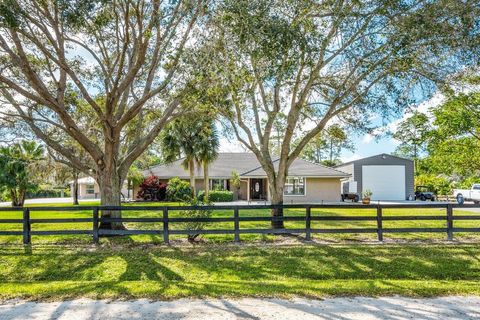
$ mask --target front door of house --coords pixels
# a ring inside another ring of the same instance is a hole
[[[251,199],[254,200],[265,200],[264,190],[263,179],[251,179],[250,188]]]

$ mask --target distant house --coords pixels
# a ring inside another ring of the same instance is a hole
[[[285,203],[296,202],[340,201],[341,180],[351,176],[344,172],[300,159],[296,159],[289,169],[289,175],[285,186],[284,197]],[[230,183],[232,171],[236,171],[242,180],[239,194],[239,200],[270,200],[270,195],[266,173],[262,168],[256,157],[253,153],[220,153],[217,159],[209,165],[209,179],[210,189],[232,190]],[[154,175],[166,182],[174,176],[189,181],[188,171],[181,166],[183,158],[172,163],[155,166],[143,172],[145,176]],[[204,190],[203,169],[195,169],[196,190]],[[274,161],[274,165],[278,166],[278,159]],[[136,187],[134,195],[139,191]]]
[[[100,199],[100,189],[94,178],[90,177],[85,177],[78,179],[78,199]],[[125,184],[121,191],[123,198],[128,197],[128,192],[127,188]],[[72,197],[74,192],[73,188],[74,180],[69,182]]]
[[[381,154],[353,161],[336,166],[335,168],[351,175],[350,180],[357,182],[357,189],[359,194],[366,190],[372,191],[372,200],[407,200],[410,196],[414,194],[414,164],[412,160],[386,154]]]

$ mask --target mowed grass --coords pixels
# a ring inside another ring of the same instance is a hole
[[[83,202],[76,211],[31,211],[31,219],[50,218],[92,218],[92,211],[81,207],[98,205],[98,202]],[[314,241],[326,242],[375,241],[378,236],[374,233],[355,233],[341,234],[330,233],[312,235]],[[32,236],[32,243],[37,244],[89,244],[92,240],[90,235],[54,235],[52,236]],[[315,229],[356,228],[377,228],[376,221],[312,221],[311,227]],[[383,217],[424,215],[429,216],[446,216],[445,209],[425,208],[403,208],[399,209],[383,209]],[[335,209],[312,209],[312,216],[376,216],[376,209],[355,209],[346,207]],[[384,241],[414,240],[431,241],[446,240],[446,233],[384,233]],[[407,221],[383,221],[383,228],[445,228],[446,220],[434,220],[428,221],[411,220]],[[163,244],[163,237],[154,235],[136,235],[122,237],[102,238],[101,243],[108,244],[148,243]],[[38,223],[32,225],[32,230],[38,231],[53,230],[92,230],[92,223],[64,223],[60,224]],[[0,227],[0,231],[22,231],[22,224],[2,224],[1,219],[22,219],[22,212],[0,212]],[[265,241],[269,242],[286,239],[284,236],[279,236],[252,234],[241,234],[241,241]],[[127,210],[123,212],[123,217],[162,217],[162,211]],[[267,221],[243,221],[239,223],[241,229],[267,229],[271,224]],[[201,238],[207,242],[216,243],[233,242],[233,235],[205,235]],[[163,229],[163,223],[127,223],[126,228],[131,229]],[[265,209],[246,209],[240,211],[240,217],[270,216],[270,211]],[[458,241],[468,242],[480,240],[480,233],[455,233],[454,238]],[[233,230],[233,222],[217,222],[207,224],[204,229],[228,229]],[[480,220],[454,221],[454,227],[479,228]],[[0,244],[21,244],[22,236],[0,236]],[[233,210],[214,210],[211,217],[233,217]],[[286,209],[284,212],[285,216],[305,216],[305,209]],[[164,205],[175,206],[180,203],[132,203],[124,206],[160,206]],[[306,224],[302,221],[285,221],[286,228],[304,228]],[[480,214],[454,209],[454,215],[477,215],[480,219]],[[170,229],[185,229],[185,223],[170,223]],[[169,217],[184,217],[181,211],[173,210],[169,212]],[[187,236],[179,235],[170,235],[171,241],[184,240]],[[41,204],[30,207],[47,206],[56,206],[61,207],[70,206],[70,204]],[[300,241],[304,235],[300,233],[299,237]]]
[[[0,300],[19,298],[26,299],[57,300],[87,297],[96,299],[105,298],[135,298],[172,299],[184,297],[284,297],[301,296],[315,298],[330,296],[379,296],[399,294],[406,296],[480,295],[480,248],[476,245],[400,245],[396,244],[372,245],[365,244],[280,246],[271,244],[253,245],[219,245],[211,244],[188,247],[170,247],[162,245],[137,245],[131,246],[36,246],[27,249],[20,246],[0,246]]]
[[[314,243],[304,242],[302,234],[297,237],[251,235],[241,234],[241,245],[233,244],[233,235],[205,235],[201,244],[187,244],[184,236],[171,236],[173,246],[164,245],[161,236],[131,236],[102,238],[99,245],[93,245],[91,237],[86,235],[70,236],[32,236],[32,246],[21,246],[22,236],[0,236],[0,300],[19,298],[27,299],[58,300],[81,297],[98,298],[137,298],[170,299],[185,297],[283,297],[302,296],[314,298],[351,295],[376,296],[398,294],[408,296],[480,295],[480,250],[478,234],[455,234],[456,243],[437,242],[446,239],[446,234],[420,233],[385,234],[386,243],[376,243],[376,234],[314,234]],[[75,211],[32,211],[31,218],[91,218],[92,212],[80,207]],[[312,209],[312,216],[376,216],[375,209]],[[314,221],[311,228],[376,228],[376,221]],[[384,228],[417,227],[445,227],[445,221],[384,221]],[[383,216],[408,215],[445,215],[445,209],[384,209]],[[33,224],[32,230],[92,229],[91,223],[66,223],[62,224]],[[162,212],[133,210],[124,212],[124,217],[162,217]],[[128,229],[163,228],[161,223],[127,223]],[[270,216],[269,210],[240,210],[240,216]],[[241,228],[269,228],[269,222],[240,222]],[[207,229],[233,229],[233,222],[208,224]],[[0,212],[0,219],[21,218],[21,212]],[[304,216],[304,209],[285,209],[285,216]],[[21,224],[0,224],[0,230],[22,230]],[[455,226],[478,227],[479,221],[456,221]],[[216,210],[213,217],[233,217],[232,210]],[[286,228],[304,228],[304,221],[287,221]],[[172,218],[182,216],[180,211],[173,210],[169,213]],[[170,223],[171,228],[184,229],[182,223]],[[454,215],[476,215],[456,209]],[[148,205],[179,205],[171,203],[152,203]],[[402,244],[395,243],[400,239],[405,240]],[[98,205],[94,202],[82,205]],[[422,240],[413,244],[411,240]]]

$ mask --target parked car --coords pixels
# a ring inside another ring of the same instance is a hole
[[[415,200],[428,201],[426,200],[435,201],[436,197],[434,193],[435,192],[430,191],[428,187],[426,186],[417,186],[415,192]]]
[[[480,204],[480,184],[477,183],[472,185],[471,189],[455,189],[454,188],[453,193],[456,198],[456,199],[459,204],[463,204],[466,201],[472,201],[476,204]]]

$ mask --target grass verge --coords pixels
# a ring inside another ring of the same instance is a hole
[[[253,246],[203,245],[191,247],[143,246],[105,246],[98,247],[34,246],[30,251],[18,246],[5,246],[0,249],[0,300],[18,298],[38,300],[61,300],[81,297],[100,298],[135,298],[172,299],[184,297],[284,297],[301,296],[319,298],[327,296],[376,296],[397,294],[407,296],[480,295],[480,248],[476,245],[359,245],[305,245],[292,247],[269,245]]]

